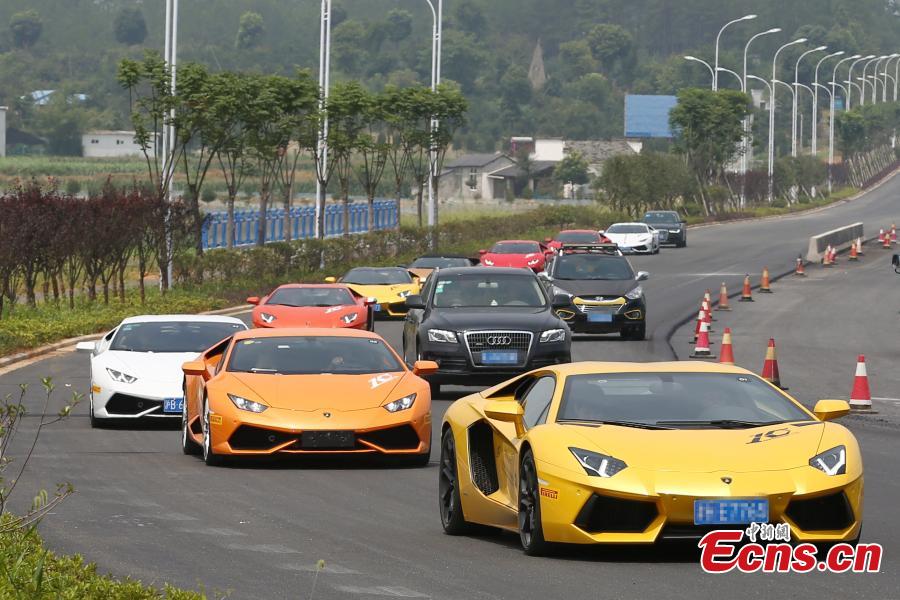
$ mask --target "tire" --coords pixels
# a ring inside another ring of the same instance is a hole
[[[91,394],[89,405],[89,415],[91,428],[97,429],[98,428],[102,428],[102,424],[99,419],[95,416],[94,412],[93,401],[93,397]]]
[[[202,422],[204,438],[202,449],[202,454],[204,461],[207,466],[222,466],[226,460],[220,455],[215,454],[212,450],[212,436],[209,421],[209,413],[208,400],[204,397]]]
[[[539,486],[537,473],[532,451],[528,448],[524,453],[520,462],[518,509],[518,515],[520,539],[525,554],[531,556],[540,556],[547,553],[549,546],[545,540],[543,534],[541,519]]]
[[[677,247],[682,248],[686,247],[687,246],[687,242],[686,237],[680,241],[677,245]]]
[[[441,384],[435,382],[429,381],[429,385],[432,399],[434,399],[441,394]]]
[[[623,329],[620,334],[623,339],[634,341],[641,341],[646,339],[646,323],[641,324]]]
[[[181,440],[182,450],[185,455],[199,455],[202,451],[201,446],[196,443],[191,437],[189,431],[187,420],[187,404],[185,399],[185,403],[182,416],[181,429]]]
[[[439,465],[439,510],[442,527],[447,535],[462,535],[471,531],[472,527],[464,518],[458,484],[458,475],[454,436],[449,428],[441,437],[441,449]]]
[[[430,447],[429,450],[423,453],[414,456],[408,459],[408,464],[413,467],[427,467],[430,461]]]

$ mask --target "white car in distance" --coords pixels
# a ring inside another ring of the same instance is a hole
[[[656,254],[660,252],[660,244],[668,239],[667,232],[660,231],[645,223],[637,222],[629,223],[615,223],[602,232],[611,242],[616,244],[623,253],[633,253]]]
[[[241,320],[232,317],[187,315],[151,315],[127,318],[99,340],[77,343],[76,351],[91,353],[90,419],[92,427],[101,427],[104,421],[149,418],[158,419],[181,418],[183,409],[183,364],[194,359],[201,353],[220,341],[248,328]]]

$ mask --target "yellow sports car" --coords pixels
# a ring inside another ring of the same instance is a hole
[[[713,529],[744,529],[748,523],[788,523],[793,539],[809,542],[857,541],[860,535],[863,504],[863,464],[856,439],[844,426],[826,422],[849,413],[849,405],[843,400],[820,400],[812,413],[782,391],[742,368],[698,362],[646,363],[569,363],[536,370],[455,402],[446,413],[442,427],[439,479],[440,517],[446,533],[464,534],[473,523],[517,531],[526,554],[545,553],[548,543],[652,543],[661,539],[698,539]]]
[[[376,318],[395,317],[402,317],[406,315],[407,309],[405,302],[407,296],[418,294],[421,288],[421,280],[405,268],[401,267],[360,267],[351,269],[341,278],[328,277],[325,281],[330,283],[339,282],[345,284],[361,297],[372,299],[373,313]]]

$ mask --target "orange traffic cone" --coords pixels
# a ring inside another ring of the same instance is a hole
[[[891,247],[892,240],[891,239],[891,235],[890,233],[886,233],[883,238],[882,243],[882,248],[886,249],[890,249]]]
[[[772,293],[772,290],[770,288],[770,277],[768,268],[764,267],[762,274],[759,292],[764,293]]]
[[[721,352],[720,358],[719,360],[720,364],[731,365],[735,365],[735,361],[733,353],[732,337],[730,328],[726,327],[723,333]]]
[[[712,309],[711,290],[707,289],[704,294],[704,301],[707,306],[707,311],[711,322],[712,321],[717,321],[712,314]]]
[[[750,281],[750,277],[748,273],[745,277],[743,284],[742,294],[740,298],[740,302],[753,302],[751,285]]]
[[[856,242],[852,242],[850,248],[848,259],[850,261],[858,261],[858,252]]]
[[[798,256],[796,263],[796,267],[794,275],[796,276],[803,277],[807,276],[805,272],[805,268],[804,263],[802,256]]]
[[[896,243],[897,241],[897,236],[896,225],[892,223],[890,233],[890,238],[892,243]]]
[[[695,344],[699,336],[701,325],[704,321],[703,309],[702,308],[698,311],[698,315],[695,324],[695,329],[693,339],[688,343]]]
[[[774,338],[770,338],[765,358],[763,369],[761,374],[762,378],[783,390],[788,389],[781,385]]]
[[[856,244],[857,244],[857,253],[860,257],[864,255],[863,245],[862,237],[858,237]]]
[[[823,258],[823,267],[829,268],[834,266],[833,259],[832,248],[829,244],[826,249]]]
[[[706,322],[702,322],[700,328],[698,339],[697,339],[694,351],[690,356],[692,358],[706,358],[713,359],[717,357],[711,353],[708,329],[708,325]]]
[[[712,331],[712,322],[711,309],[707,301],[705,299],[701,305],[701,309],[704,313],[704,321],[708,327],[708,331]]]
[[[882,244],[883,244],[885,235],[884,228],[880,229],[878,237],[878,242]]]
[[[864,355],[859,355],[857,361],[855,376],[850,398],[850,405],[853,410],[872,410],[872,403]]]
[[[720,289],[719,300],[717,305],[716,310],[721,311],[731,311],[731,306],[730,308],[727,288],[725,282],[722,282]]]

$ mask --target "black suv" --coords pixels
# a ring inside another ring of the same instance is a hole
[[[677,247],[685,247],[687,244],[687,224],[681,217],[677,211],[649,211],[644,215],[643,222],[653,227],[658,230],[667,231],[668,235],[667,243],[673,244]]]
[[[557,314],[565,320],[574,333],[620,333],[625,339],[642,340],[646,337],[646,300],[640,282],[650,277],[647,272],[634,272],[630,263],[618,250],[614,244],[592,245],[563,245],[541,277],[554,297],[564,296],[568,301],[566,306],[557,308]]]
[[[434,394],[439,392],[441,384],[490,385],[515,375],[537,368],[571,361],[571,330],[554,310],[569,304],[567,296],[551,297],[536,275],[528,269],[461,267],[438,270],[429,278],[420,295],[411,295],[405,300],[409,309],[404,326],[403,345],[404,358],[410,364],[417,360],[434,360],[440,365],[437,373],[427,376]]]

